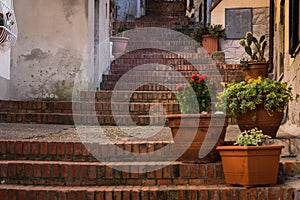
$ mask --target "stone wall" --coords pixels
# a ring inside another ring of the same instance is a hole
[[[252,29],[252,31],[256,37],[260,37],[262,34],[266,35],[266,40],[269,41],[269,8],[253,8]],[[244,50],[240,45],[238,40],[233,40],[221,39],[220,42],[220,46],[221,50],[225,52],[225,56],[226,58],[225,62],[231,64],[235,64],[239,63],[241,58],[243,57],[247,58],[247,55],[245,55]],[[268,58],[268,48],[266,48],[265,58]]]
[[[15,2],[15,10],[18,23],[19,35],[17,42],[11,53],[11,70],[10,95],[12,99],[45,98],[70,99],[72,93],[74,78],[80,71],[80,67],[86,58],[88,42],[88,1],[84,0],[53,0],[49,1],[39,0],[24,0]]]

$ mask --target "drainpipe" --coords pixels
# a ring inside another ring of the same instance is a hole
[[[273,61],[274,53],[274,1],[272,0],[270,0],[269,17],[270,17],[269,24],[269,57],[270,67],[269,72],[272,72],[274,69]]]

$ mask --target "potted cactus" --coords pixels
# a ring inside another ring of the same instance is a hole
[[[247,32],[246,35],[245,39],[240,40],[240,44],[244,49],[245,53],[250,57],[250,60],[243,58],[240,61],[241,67],[243,71],[245,77],[245,81],[247,81],[251,78],[256,78],[259,76],[263,77],[267,77],[268,75],[269,62],[267,62],[264,56],[267,43],[265,36],[265,35],[260,36],[258,40],[251,32]]]
[[[270,138],[270,136],[264,135],[262,131],[256,128],[252,128],[254,129],[246,130],[239,135],[235,144],[237,146],[218,146],[217,149],[220,153],[222,161],[223,168],[225,179],[225,183],[228,185],[241,185],[245,187],[250,187],[262,185],[274,185],[277,183],[277,179],[279,166],[279,162],[281,151],[283,147],[282,145],[264,145],[266,141]]]

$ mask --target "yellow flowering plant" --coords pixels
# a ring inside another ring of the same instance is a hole
[[[263,78],[259,77],[256,79],[251,79],[247,82],[243,81],[238,83],[233,81],[225,86],[223,92],[219,93],[218,98],[220,100],[217,106],[220,109],[235,117],[240,113],[245,113],[250,110],[255,110],[258,105],[262,105],[270,114],[274,111],[283,112],[285,108],[289,101],[293,100],[299,97],[298,93],[295,98],[292,94],[292,88],[287,86],[287,83],[269,79],[270,78]]]

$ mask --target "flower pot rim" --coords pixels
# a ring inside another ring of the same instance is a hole
[[[214,117],[218,117],[222,118],[226,117],[230,117],[232,115],[226,114],[215,114],[211,113],[203,114],[205,113],[201,113],[197,114],[169,114],[168,113],[167,118],[193,118],[197,117],[198,118],[199,116],[205,118],[203,117],[209,118]]]
[[[125,40],[129,40],[129,38],[120,36],[111,36],[110,39],[118,39]]]
[[[219,146],[218,145],[217,150],[222,151],[233,151],[231,150],[239,151],[256,150],[268,150],[281,149],[285,147],[282,145],[263,145],[261,146]]]

